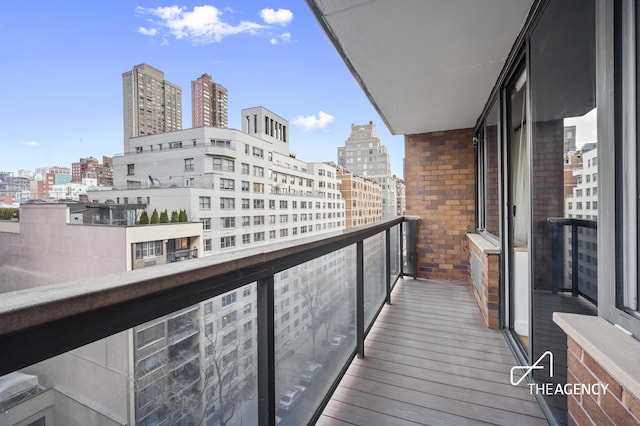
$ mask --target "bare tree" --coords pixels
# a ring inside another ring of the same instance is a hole
[[[226,426],[233,417],[242,402],[242,390],[238,384],[238,376],[240,353],[240,341],[235,321],[231,324],[224,324],[224,318],[215,330],[201,325],[195,315],[188,315],[172,332],[176,334],[191,330],[192,335],[173,345],[168,345],[158,352],[138,362],[135,368],[136,403],[138,408],[150,413],[156,412],[159,417],[167,419],[170,425],[204,425],[213,410],[215,421],[219,426]],[[204,351],[201,351],[200,344],[204,345]],[[193,334],[196,329],[199,334]],[[191,357],[189,362],[184,361]]]
[[[305,306],[310,317],[310,326],[312,338],[312,357],[316,359],[316,336],[321,324],[321,307],[324,277],[323,274],[314,274],[315,270],[301,274],[300,279],[295,281],[295,288],[302,298]]]

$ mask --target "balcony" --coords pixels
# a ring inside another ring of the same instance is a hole
[[[516,388],[509,383],[511,366],[517,365],[500,332],[486,329],[468,284],[408,279],[416,274],[415,220],[398,219],[289,243],[265,246],[238,253],[169,264],[118,275],[3,294],[0,310],[0,375],[20,370],[44,379],[48,388],[84,386],[81,410],[112,414],[111,421],[132,424],[142,422],[145,414],[128,401],[153,401],[158,423],[178,414],[204,422],[221,417],[239,424],[334,424],[339,421],[362,424],[421,422],[428,418],[434,424],[461,424],[481,421],[500,424],[546,424],[543,414],[524,384]],[[181,378],[160,363],[152,385],[137,381],[135,371],[128,371],[124,362],[136,353],[126,344],[136,326],[189,309],[189,323],[203,354],[195,365],[191,351],[188,374]],[[171,381],[187,384],[199,383],[200,393],[181,396],[171,391]],[[223,327],[220,299],[225,296],[225,315],[235,311],[234,322]],[[212,315],[204,315],[204,301],[217,297]],[[301,379],[302,373],[312,364],[320,364],[312,378]],[[277,404],[286,395],[297,395],[286,404]],[[238,337],[231,343],[227,337],[235,328]],[[78,412],[76,418],[89,418],[90,413]],[[100,356],[109,353],[108,361]]]

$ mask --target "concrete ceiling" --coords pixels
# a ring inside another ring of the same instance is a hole
[[[533,0],[306,0],[355,77],[393,134],[412,134],[443,130],[473,127],[478,119],[511,49],[529,13]]]

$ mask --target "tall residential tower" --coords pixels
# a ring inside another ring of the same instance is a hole
[[[213,82],[211,76],[205,73],[196,80],[191,81],[192,122],[193,128],[206,126],[228,128],[228,100],[227,89],[220,84]]]
[[[383,220],[397,216],[397,210],[396,184],[391,175],[390,158],[387,149],[376,135],[375,124],[371,121],[367,124],[352,124],[350,137],[345,141],[345,147],[337,147],[338,155],[338,165],[355,174],[371,180],[379,184],[382,188]]]
[[[122,74],[123,80],[123,103],[124,147],[126,152],[129,138],[153,134],[163,133],[182,129],[182,88],[165,80],[163,72],[146,64],[141,64],[133,67],[133,69]]]

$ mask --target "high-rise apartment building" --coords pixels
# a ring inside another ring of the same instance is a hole
[[[191,82],[192,128],[205,126],[212,127],[220,127],[224,128],[228,127],[228,98],[227,89],[220,84],[213,82],[211,76],[206,73]]]
[[[380,139],[376,135],[375,125],[371,120],[367,125],[352,124],[350,137],[345,141],[345,147],[338,147],[338,165],[355,174],[371,180],[379,184],[382,188],[383,215],[384,219],[395,217],[397,210],[396,183],[391,177],[390,158],[386,147],[380,143]]]
[[[123,80],[123,112],[124,134],[124,146],[126,151],[128,139],[132,137],[163,133],[182,129],[182,88],[165,80],[163,72],[146,64],[141,64],[133,67],[133,69],[122,74]]]
[[[345,201],[345,220],[346,228],[350,228],[373,223],[382,220],[382,191],[380,185],[370,180],[346,171],[342,169],[338,169],[337,176],[340,181],[340,189],[342,197]]]

